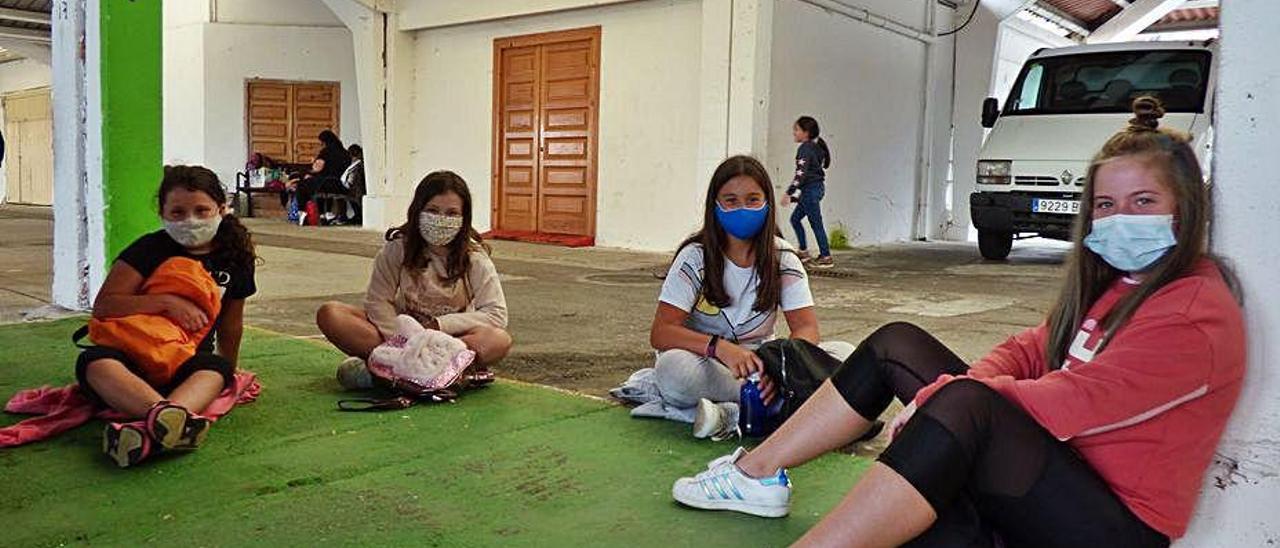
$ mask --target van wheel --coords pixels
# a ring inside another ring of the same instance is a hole
[[[979,230],[978,235],[979,249],[981,254],[985,259],[992,260],[1002,260],[1006,259],[1011,250],[1013,239],[1013,234],[1009,232],[994,231],[986,230]]]

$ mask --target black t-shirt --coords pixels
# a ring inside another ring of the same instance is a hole
[[[351,163],[352,161],[350,154],[340,147],[324,147],[317,156],[324,161],[324,166],[321,171],[316,175],[319,177],[330,177],[339,178]]]
[[[136,240],[119,254],[116,261],[121,261],[137,270],[145,280],[165,261],[173,257],[184,257],[198,260],[210,274],[216,283],[223,289],[221,309],[225,309],[228,301],[247,298],[256,293],[253,265],[241,266],[233,264],[225,258],[215,253],[196,255],[190,253],[163,230],[159,230],[145,235]],[[200,345],[201,350],[212,350],[215,332],[220,316],[214,320],[215,327]]]

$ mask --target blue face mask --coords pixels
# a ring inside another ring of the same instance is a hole
[[[744,207],[727,211],[717,202],[716,217],[721,226],[732,236],[741,240],[749,240],[755,237],[765,225],[769,211],[768,205],[764,204],[754,210]]]
[[[1130,273],[1144,271],[1163,257],[1176,245],[1172,215],[1128,215],[1118,214],[1092,221],[1092,232],[1084,239],[1084,245],[1116,269]]]

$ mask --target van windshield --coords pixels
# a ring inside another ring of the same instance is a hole
[[[1168,112],[1203,112],[1211,57],[1208,51],[1184,50],[1158,50],[1091,53],[1033,59],[1024,66],[1006,102],[1003,115],[1069,114],[1076,113],[1126,113],[1131,111],[1132,99],[1146,95],[1158,96]]]

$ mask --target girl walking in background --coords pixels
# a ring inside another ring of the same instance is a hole
[[[831,268],[834,264],[830,251],[827,235],[823,224],[820,203],[825,194],[825,169],[830,167],[831,157],[829,147],[820,136],[820,128],[818,122],[810,116],[801,116],[793,126],[793,137],[799,145],[797,151],[795,176],[787,191],[789,201],[798,205],[791,215],[790,221],[797,238],[800,259],[813,268]],[[819,256],[814,260],[807,250],[807,240],[802,220],[807,217],[819,250]]]

